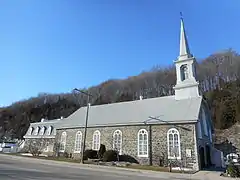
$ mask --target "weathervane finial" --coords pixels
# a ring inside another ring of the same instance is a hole
[[[183,19],[183,15],[181,11],[180,14],[180,18]]]

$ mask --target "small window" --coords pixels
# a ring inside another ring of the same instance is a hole
[[[75,142],[75,147],[74,152],[76,153],[80,153],[81,149],[82,139],[82,135],[81,131],[79,131],[76,133]]]
[[[43,127],[41,127],[39,134],[40,135],[44,135],[46,127],[45,129],[44,125]]]
[[[113,134],[113,149],[117,151],[118,151],[118,152],[121,156],[122,152],[122,132],[120,130],[116,130]]]
[[[93,135],[92,149],[95,150],[99,150],[100,148],[100,130],[99,132],[98,130],[94,132]]]
[[[60,142],[60,146],[59,151],[61,152],[65,152],[66,144],[67,133],[65,132],[63,132],[61,136]]]
[[[168,148],[168,158],[171,159],[181,159],[180,141],[180,137],[179,132],[177,129],[173,128],[172,128],[167,132]]]
[[[139,129],[138,136],[138,156],[143,157],[148,157],[148,133],[145,129],[141,129],[140,131]]]

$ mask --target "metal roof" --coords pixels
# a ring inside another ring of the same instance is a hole
[[[89,110],[89,114],[88,127],[99,126],[108,126],[125,125],[144,124],[144,121],[148,120],[149,116],[158,117],[165,122],[174,123],[192,122],[197,121],[198,118],[202,100],[201,96],[195,98],[191,98],[178,100],[175,99],[175,96],[163,96],[165,97],[160,97],[140,100],[124,102],[108,104],[92,106],[90,106]],[[80,108],[68,117],[58,123],[56,129],[84,127],[87,107]]]
[[[65,118],[62,119],[57,119],[49,120],[45,120],[42,122],[38,122],[32,123],[31,122],[30,127],[41,127],[46,126],[44,127],[53,126],[55,127],[56,125],[57,124]]]

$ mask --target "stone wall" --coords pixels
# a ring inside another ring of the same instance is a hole
[[[113,143],[113,134],[115,130],[122,130],[122,154],[126,154],[131,156],[135,158],[139,163],[144,164],[148,164],[159,165],[162,158],[166,163],[167,155],[167,131],[171,128],[175,128],[179,130],[181,141],[181,155],[182,159],[180,160],[183,166],[191,168],[194,163],[196,168],[198,165],[196,147],[196,141],[195,124],[185,124],[183,125],[178,125],[190,129],[188,130],[180,128],[173,125],[151,125],[152,139],[149,144],[149,150],[152,151],[152,162],[150,157],[138,157],[137,151],[138,149],[138,141],[137,134],[140,129],[145,129],[149,132],[150,125],[134,126],[126,126],[104,127],[100,127],[88,128],[87,132],[86,143],[86,149],[92,149],[92,141],[93,137],[92,136],[95,130],[99,130],[101,134],[100,140],[101,144],[105,145],[107,150],[112,149]],[[66,131],[67,135],[67,140],[66,147],[65,151],[72,154],[74,158],[80,158],[80,153],[74,153],[75,136],[77,131],[81,131],[83,135],[84,130],[80,128],[74,129],[61,129],[57,130],[56,141],[59,142],[60,138],[62,132]],[[186,149],[190,150],[191,157],[186,157]],[[178,161],[178,166],[180,163]]]
[[[224,157],[226,157],[227,154],[231,153],[235,153],[240,154],[240,124],[237,124],[226,130],[216,130],[215,139],[214,137],[214,142],[215,148],[223,152]]]
[[[54,150],[55,142],[56,141],[55,138],[28,138],[30,139],[25,139],[25,141],[24,148],[20,151],[25,152],[29,152],[30,145],[31,146],[37,146],[37,148],[43,153],[41,154],[45,154],[51,156],[54,154]],[[47,145],[48,147],[48,151],[46,151]]]
[[[196,164],[198,163],[196,154],[195,149],[196,149],[195,144],[196,146],[195,133],[195,125],[193,124],[191,125],[184,125],[185,128],[189,129],[189,131],[183,129],[168,125],[160,126],[153,126],[152,129],[152,138],[153,136],[152,142],[152,146],[153,154],[152,152],[153,160],[153,164],[159,165],[161,157],[167,157],[167,131],[171,128],[177,128],[180,134],[181,148],[181,161],[177,163],[180,167],[180,163],[183,167],[192,168],[192,164]],[[187,157],[186,154],[186,150],[191,151],[191,157]]]

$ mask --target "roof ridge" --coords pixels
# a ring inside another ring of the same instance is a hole
[[[104,104],[96,105],[91,105],[91,107],[96,107],[105,106],[109,106],[119,104],[117,105],[122,104],[129,104],[135,102],[139,102],[153,100],[163,98],[161,99],[171,98],[175,97],[172,95],[170,96],[163,96],[150,98],[142,99],[143,100],[139,99],[130,101],[117,102]],[[83,106],[80,108],[85,108],[88,106]]]

